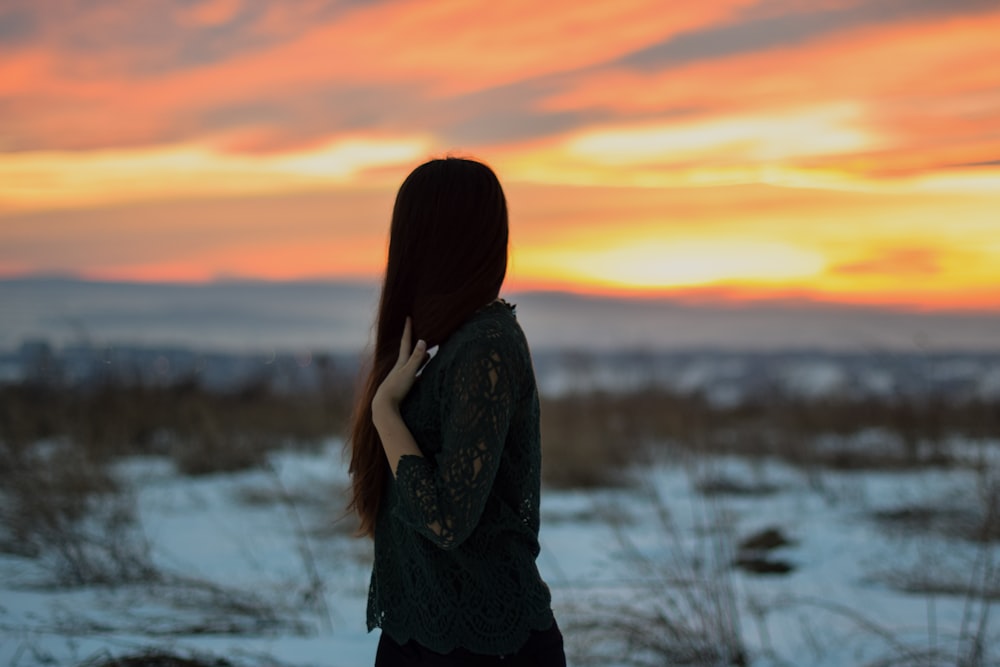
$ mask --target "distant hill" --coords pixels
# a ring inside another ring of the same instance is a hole
[[[710,348],[745,350],[819,349],[842,351],[1000,350],[1000,312],[917,312],[870,307],[812,303],[691,304],[667,299],[620,299],[553,293],[534,293],[517,296],[523,323],[534,345],[559,347],[651,349]]]
[[[171,345],[202,349],[238,351],[305,348],[347,353],[365,347],[379,295],[376,285],[359,283],[222,281],[203,285],[147,283],[90,282],[68,278],[27,278],[0,281],[0,348],[10,349],[29,339],[44,339],[56,344],[108,344]],[[740,305],[709,303],[691,305],[668,299],[620,299],[553,292],[505,294],[514,303],[533,348],[599,350],[619,349],[666,350],[688,348],[746,350],[816,349],[852,351],[1000,350],[1000,312],[910,312],[864,307],[819,304],[771,303]]]

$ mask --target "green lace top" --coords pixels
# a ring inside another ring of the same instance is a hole
[[[413,639],[433,651],[446,653],[460,646],[475,653],[499,655],[514,652],[522,646],[532,630],[544,630],[553,624],[550,593],[537,570],[539,515],[540,451],[538,395],[528,345],[510,306],[498,301],[477,312],[452,335],[425,366],[401,406],[401,414],[425,456],[403,456],[381,505],[374,536],[374,564],[369,591],[367,620],[369,631],[378,626],[399,644]]]

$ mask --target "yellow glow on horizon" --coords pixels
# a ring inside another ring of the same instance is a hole
[[[388,165],[408,163],[420,158],[427,149],[427,143],[419,140],[401,141],[366,141],[355,137],[338,142],[329,144],[318,150],[274,159],[271,163],[271,168],[278,172],[283,173],[313,176],[324,179],[341,180],[351,177],[367,169]]]
[[[994,195],[1000,192],[1000,166],[957,169],[945,172],[906,174],[859,174],[829,166],[801,166],[766,161],[725,164],[723,160],[672,164],[646,159],[627,165],[614,162],[626,159],[610,153],[607,162],[601,163],[594,152],[594,160],[570,154],[566,144],[554,145],[550,143],[515,152],[496,151],[501,154],[493,162],[513,181],[536,184],[605,187],[668,189],[703,188],[760,184],[791,188],[881,194],[927,194]]]
[[[815,252],[776,242],[721,238],[717,239],[682,239],[674,241],[656,239],[632,240],[597,248],[561,248],[525,249],[519,254],[517,266],[519,272],[547,275],[560,280],[609,287],[660,289],[706,285],[721,282],[742,281],[750,283],[780,283],[818,275],[824,268],[824,259]]]
[[[840,104],[774,115],[732,116],[693,122],[662,123],[637,127],[633,125],[586,132],[571,139],[566,147],[569,154],[601,164],[620,166],[665,162],[683,164],[692,160],[711,163],[753,162],[845,153],[876,147],[878,140],[857,126],[862,111],[854,104]]]
[[[59,209],[157,199],[274,194],[355,184],[359,176],[375,169],[411,163],[426,154],[430,142],[424,137],[410,136],[394,138],[347,137],[331,141],[318,148],[289,153],[254,155],[239,155],[196,144],[160,146],[152,148],[70,152],[45,151],[16,153],[0,153],[0,212]],[[374,179],[369,176],[362,185],[374,185]]]
[[[509,177],[526,182],[602,186],[678,188],[760,183],[829,189],[879,188],[879,183],[863,179],[828,161],[833,157],[880,149],[885,140],[866,127],[864,109],[858,104],[841,103],[759,115],[722,115],[695,121],[682,119],[656,123],[616,125],[586,129],[525,145],[497,148],[497,162]]]

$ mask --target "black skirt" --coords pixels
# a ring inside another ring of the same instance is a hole
[[[425,667],[565,667],[566,663],[563,644],[563,637],[557,625],[555,621],[548,630],[532,632],[527,641],[516,653],[499,656],[480,655],[461,648],[445,654],[437,653],[422,646],[413,640],[401,645],[397,643],[384,632],[380,636],[374,667],[405,667],[418,665]]]

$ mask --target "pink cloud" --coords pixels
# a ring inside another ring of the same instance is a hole
[[[242,0],[203,0],[196,4],[179,8],[176,12],[178,22],[182,25],[201,27],[211,27],[221,25],[232,21],[242,7]]]
[[[527,0],[499,3],[472,3],[456,0],[429,3],[412,0],[398,0],[347,10],[328,22],[302,29],[295,38],[246,50],[233,57],[179,68],[169,60],[177,40],[154,46],[113,42],[97,51],[66,51],[54,39],[8,55],[0,69],[0,97],[16,103],[17,113],[8,122],[18,148],[94,148],[117,143],[128,144],[174,140],[178,135],[192,137],[206,131],[197,120],[200,114],[216,108],[262,101],[296,104],[299,99],[322,99],[324,92],[353,87],[381,88],[398,106],[417,96],[426,101],[445,98],[600,64],[683,31],[724,19],[750,0],[726,0],[682,5],[664,14],[661,2],[636,0],[591,4],[565,0],[543,3]],[[129,20],[140,18],[138,5],[115,5],[115,12],[76,17],[81,26],[93,34],[116,35]],[[281,18],[273,14],[256,24],[255,30],[281,29]],[[202,19],[222,17],[223,12],[210,5]],[[73,114],[60,113],[59,108],[73,108]],[[149,63],[137,69],[136,60]]]

